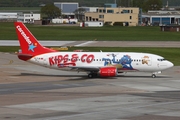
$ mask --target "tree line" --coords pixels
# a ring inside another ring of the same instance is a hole
[[[46,4],[56,2],[78,2],[80,6],[97,7],[103,7],[104,5],[104,3],[111,3],[116,2],[114,1],[116,0],[0,0],[0,7],[39,7],[39,5],[44,4]],[[126,7],[130,6],[133,7],[133,6],[135,7],[141,5],[139,6],[143,7],[142,4],[143,3],[149,1],[149,0],[117,0],[116,1],[117,2],[118,6],[122,6]],[[159,1],[163,4],[161,5],[164,6],[167,4],[167,1],[169,2],[169,6],[180,6],[180,0],[155,0],[155,1]],[[154,0],[150,0],[151,1],[153,1]]]

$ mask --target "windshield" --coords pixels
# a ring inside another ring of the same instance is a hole
[[[166,59],[162,58],[156,60],[160,61],[166,61]]]

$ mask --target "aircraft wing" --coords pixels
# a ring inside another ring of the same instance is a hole
[[[68,67],[72,69],[70,70],[79,71],[87,71],[87,72],[91,71],[98,72],[100,68],[98,67],[91,67],[83,66],[85,67],[81,66],[82,67],[70,66],[72,67]]]

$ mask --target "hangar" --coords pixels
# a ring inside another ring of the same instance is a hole
[[[180,12],[178,11],[148,11],[148,13],[147,14],[143,14],[142,16],[143,22],[145,25],[151,25],[155,26],[153,25],[157,26],[168,25],[173,24],[180,25]]]

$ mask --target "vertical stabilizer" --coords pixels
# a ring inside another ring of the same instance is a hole
[[[22,52],[22,54],[26,54],[34,56],[37,55],[51,52],[55,52],[56,51],[45,47],[41,45],[33,35],[28,29],[22,22],[16,22],[14,23],[16,31],[20,45]]]

